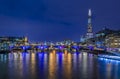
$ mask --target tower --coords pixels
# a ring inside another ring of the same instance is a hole
[[[93,34],[92,25],[91,18],[92,20],[92,13],[90,8],[88,11],[88,24],[86,37],[88,39],[93,38]]]

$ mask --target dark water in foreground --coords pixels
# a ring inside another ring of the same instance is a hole
[[[79,53],[75,53],[73,54],[65,52],[66,53],[57,53],[54,51],[48,54],[46,53],[22,53],[16,54],[18,53],[10,54],[0,54],[0,79],[120,79],[120,61],[111,60],[107,60],[99,58],[98,57],[91,54],[88,54],[84,52],[77,54]]]

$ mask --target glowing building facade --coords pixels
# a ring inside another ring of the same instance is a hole
[[[119,51],[120,53],[120,30],[119,32],[111,34],[107,36],[106,37],[105,41],[106,47],[109,47],[107,48],[115,51]]]
[[[0,37],[0,49],[3,50],[8,50],[10,46],[17,46],[24,45],[29,42],[28,41],[27,37]]]
[[[105,44],[106,35],[107,36],[109,36],[107,35],[112,34],[116,32],[116,31],[108,29],[109,28],[103,28],[103,30],[98,31],[95,35],[95,45],[98,47],[105,47],[106,42]]]
[[[92,14],[91,9],[89,9],[88,14],[88,25],[87,30],[86,39],[88,39],[93,38],[93,34],[92,21]]]

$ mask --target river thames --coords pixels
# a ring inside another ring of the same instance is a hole
[[[0,79],[120,79],[120,61],[112,60],[108,59],[104,59],[100,58],[95,55],[86,53],[87,52],[74,53],[70,53],[66,51],[64,53],[60,52],[51,51],[53,52],[45,53],[14,53],[4,54],[0,54]]]

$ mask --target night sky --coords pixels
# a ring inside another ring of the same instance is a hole
[[[61,41],[65,39],[71,39],[69,40],[79,41],[81,35],[85,34],[86,32],[87,27],[88,9],[91,8],[93,13],[92,20],[94,33],[100,30],[104,27],[106,27],[114,29],[120,29],[120,0],[0,0],[0,36],[28,36],[30,41]]]

